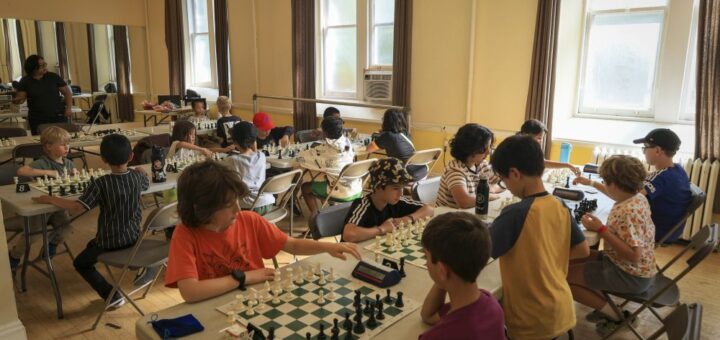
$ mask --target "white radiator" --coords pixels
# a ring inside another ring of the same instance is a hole
[[[687,222],[681,239],[689,240],[703,225],[712,223],[713,208],[720,168],[720,161],[709,162],[709,160],[693,159],[691,154],[677,154],[673,160],[677,163],[682,164],[691,181],[706,193],[706,201]],[[613,155],[618,154],[630,155],[639,159],[646,164],[641,148],[618,148],[596,147],[593,153],[593,160],[596,165],[601,165],[604,160]],[[647,171],[653,171],[654,167],[647,165]]]

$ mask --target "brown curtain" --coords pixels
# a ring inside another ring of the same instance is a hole
[[[165,0],[165,41],[168,52],[169,80],[169,84],[170,94],[177,95],[184,95],[185,89],[185,74],[183,32],[183,19],[182,2],[179,0]]]
[[[715,160],[720,159],[720,1],[712,0],[700,0],[699,13],[697,57],[696,110],[696,131],[695,154],[696,158]],[[720,212],[720,184],[715,196],[713,212]]]
[[[58,61],[60,72],[60,77],[67,81],[69,76],[67,55],[65,34],[64,31],[64,24],[61,22],[55,22],[56,41],[58,57]]]
[[[393,79],[392,104],[398,106],[410,106],[410,101],[411,59],[412,39],[413,0],[395,0],[393,52]]]
[[[37,54],[41,56],[45,56],[43,49],[43,45],[42,32],[40,21],[35,20],[34,24],[35,28],[35,36],[36,42]]]
[[[293,83],[293,97],[315,99],[315,0],[292,0],[291,4],[292,22],[292,61]],[[308,103],[294,102],[294,109],[293,122],[295,127],[298,131],[302,130],[313,129],[317,128],[316,107],[316,103]]]
[[[9,35],[8,30],[8,23],[7,19],[2,19],[3,31],[4,46],[5,50],[6,65],[7,79],[3,79],[3,81],[8,82],[12,81],[13,75],[12,64],[11,59],[12,61],[12,56],[11,52]]]
[[[230,91],[229,84],[229,33],[227,4],[227,0],[214,0],[215,37],[216,49],[217,78],[219,95],[228,96]]]
[[[130,55],[128,41],[127,26],[113,26],[113,40],[115,52],[116,76],[118,92],[117,94],[118,110],[118,116],[123,121],[134,121],[133,98],[130,89]]]
[[[97,61],[96,58],[95,46],[94,33],[94,24],[87,24],[86,27],[87,32],[88,52],[90,73],[91,87],[91,91],[94,92],[98,91]]]
[[[24,64],[25,60],[26,60],[25,45],[22,31],[23,32],[21,23],[19,19],[15,19],[16,27],[16,32],[18,48],[21,62]]]
[[[530,79],[526,107],[525,119],[537,119],[544,123],[548,129],[545,139],[544,151],[546,158],[550,156],[552,141],[552,118],[555,82],[557,40],[560,16],[561,0],[546,0],[538,2]]]

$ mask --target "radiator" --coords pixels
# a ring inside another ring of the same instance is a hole
[[[674,158],[675,163],[682,164],[691,181],[706,193],[706,202],[695,213],[692,217],[687,220],[685,228],[681,238],[688,240],[704,225],[712,223],[714,201],[720,169],[720,162],[717,160],[713,162],[701,159],[693,159],[692,155],[678,153]],[[630,155],[639,159],[647,166],[647,171],[654,171],[654,167],[647,165],[641,148],[610,148],[597,146],[593,153],[593,160],[595,164],[601,165],[604,160],[613,155],[618,154]]]

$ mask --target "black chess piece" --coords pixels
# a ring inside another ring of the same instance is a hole
[[[275,338],[274,331],[275,333],[275,328],[271,326],[270,326],[268,330],[268,334],[267,339],[270,340],[274,340]]]
[[[350,322],[350,326],[347,330],[345,334],[344,340],[353,340],[353,336],[352,333],[353,325],[351,320]]]
[[[319,333],[316,338],[318,340],[323,340],[327,339],[327,335],[325,333],[325,325],[321,323],[319,326]]]
[[[565,188],[570,188],[570,177],[568,177],[570,176],[566,177],[566,181]]]
[[[339,319],[335,318],[333,320],[333,329],[332,327],[331,331],[335,329],[339,329],[338,324],[338,320]]]
[[[351,312],[347,311],[345,313],[345,319],[343,323],[343,329],[350,331],[352,328],[352,322],[350,319],[350,313]]]
[[[377,322],[375,314],[375,310],[374,305],[371,305],[371,307],[368,320],[366,324],[367,326],[368,327],[373,328],[377,326]]]
[[[405,259],[403,256],[400,260],[399,272],[401,275],[401,277],[406,277],[406,274],[404,270]]]
[[[395,307],[401,308],[405,306],[404,305],[402,298],[403,296],[403,292],[397,292],[397,298],[395,302]]]
[[[361,293],[359,290],[355,290],[355,294],[353,306],[358,307],[362,307],[361,300]]]
[[[392,302],[391,291],[390,289],[386,289],[386,292],[387,294],[383,301],[386,303],[390,304]]]
[[[365,309],[363,311],[364,314],[370,314],[371,310],[371,301],[368,299],[366,299],[365,302]]]
[[[76,194],[77,192],[77,188],[75,184],[71,184],[70,187],[70,193],[72,194]]]
[[[339,340],[339,332],[340,332],[338,328],[335,328],[331,329],[331,335],[330,340]]]
[[[61,196],[65,196],[67,195],[65,186],[63,185],[62,184],[59,188],[60,197]]]
[[[376,319],[379,320],[383,320],[385,319],[384,310],[384,305],[382,301],[379,301],[377,305],[377,312]]]
[[[379,293],[377,295],[376,293],[376,297],[375,304],[376,306],[381,303],[381,297]]]
[[[311,340],[312,336],[310,332],[307,332],[306,335],[306,340]]]
[[[362,316],[363,312],[362,307],[357,307],[356,309],[356,313],[353,319],[356,323],[358,322],[362,322]]]
[[[365,327],[362,320],[363,318],[362,311],[359,307],[357,310],[356,317],[356,322],[353,328],[353,332],[357,334],[361,334],[365,332]]]
[[[47,188],[48,194],[49,196],[53,196],[53,187],[50,185],[48,185]]]

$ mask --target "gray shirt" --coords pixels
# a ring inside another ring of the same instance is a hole
[[[250,208],[257,197],[259,190],[266,178],[266,159],[264,154],[260,152],[254,152],[249,154],[241,154],[233,153],[224,159],[224,162],[240,173],[243,181],[248,187],[250,194],[242,199],[241,204],[241,208]],[[254,208],[257,208],[272,204],[276,201],[271,194],[263,194]]]

